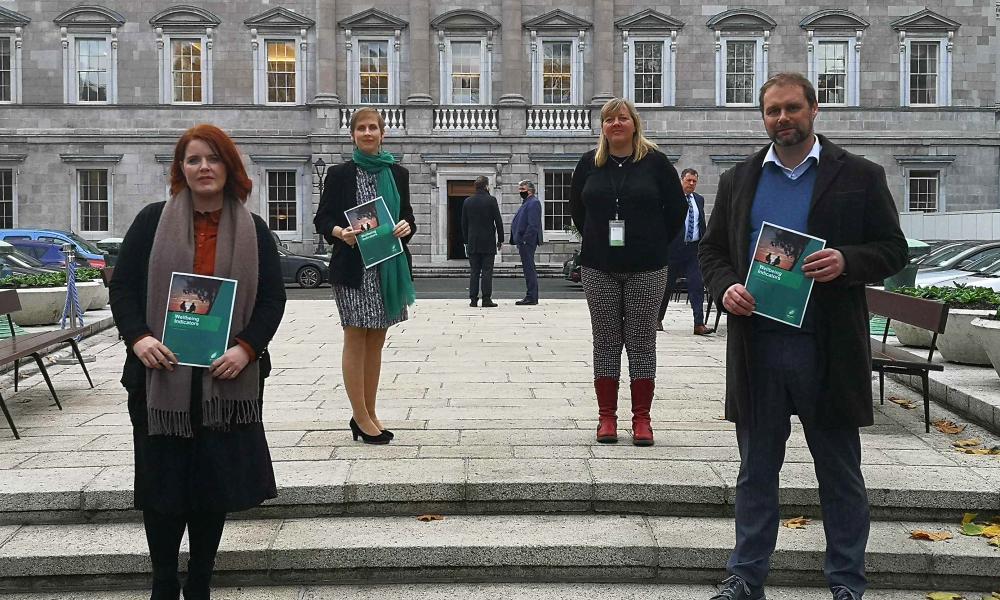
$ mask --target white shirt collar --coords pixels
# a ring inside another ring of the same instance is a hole
[[[810,159],[813,158],[818,165],[822,147],[817,135],[814,134],[814,143],[809,153],[802,162],[792,168],[785,166],[780,160],[776,152],[774,142],[770,146],[762,164],[766,165],[770,162],[775,163],[778,167],[782,169],[785,175],[793,179],[797,178],[808,169]]]

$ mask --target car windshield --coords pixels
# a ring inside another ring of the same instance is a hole
[[[994,248],[982,252],[971,259],[967,259],[968,262],[964,261],[958,267],[959,269],[976,273],[984,272],[1000,258],[1000,248]]]
[[[81,247],[88,252],[99,255],[103,255],[105,252],[98,248],[92,243],[84,239],[74,232],[69,232],[68,236]]]
[[[973,244],[967,243],[958,243],[956,244],[947,246],[940,248],[927,256],[920,264],[926,266],[933,266],[937,267],[944,266],[947,261],[973,246]]]
[[[34,257],[27,254],[22,251],[16,251],[10,254],[13,261],[20,263],[23,263],[18,266],[25,266],[35,268],[44,267],[43,263]]]

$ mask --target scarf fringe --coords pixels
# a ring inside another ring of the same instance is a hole
[[[260,406],[257,398],[249,399],[239,399],[223,398],[217,395],[202,403],[203,415],[203,424],[210,428],[223,431],[229,431],[231,423],[241,424],[258,423],[262,421]]]
[[[183,411],[171,411],[153,408],[152,406],[147,406],[148,430],[149,436],[160,435],[183,437],[189,438],[194,436],[193,435],[189,412]]]

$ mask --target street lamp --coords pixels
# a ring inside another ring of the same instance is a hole
[[[313,164],[315,177],[313,185],[317,190],[321,199],[324,191],[325,182],[324,177],[328,167],[322,157],[318,157]],[[318,233],[318,241],[314,252],[321,255],[326,253],[326,249],[324,241],[324,237],[322,233]]]

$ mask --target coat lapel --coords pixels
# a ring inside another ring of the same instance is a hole
[[[816,204],[834,181],[843,166],[844,151],[822,136],[818,136],[822,149],[819,164],[819,170],[810,203],[810,215],[814,214]]]

